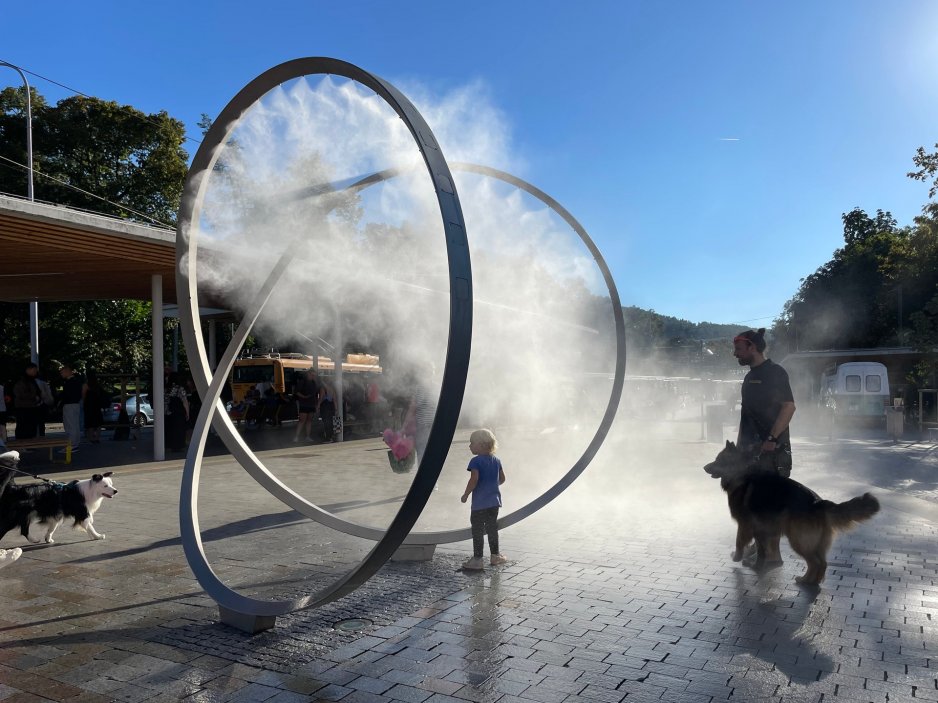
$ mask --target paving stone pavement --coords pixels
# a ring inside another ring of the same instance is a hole
[[[784,546],[785,565],[760,575],[728,559],[735,530],[718,484],[700,470],[719,447],[696,440],[697,426],[668,431],[617,430],[584,475],[550,506],[500,535],[510,563],[474,574],[457,571],[471,546],[466,542],[441,546],[430,563],[390,563],[363,588],[323,608],[279,618],[275,629],[252,637],[217,623],[217,611],[188,570],[178,537],[179,461],[114,467],[119,496],[104,505],[95,520],[104,542],[61,527],[53,545],[30,546],[16,534],[3,537],[2,547],[25,546],[23,558],[0,573],[0,701],[243,701],[446,702],[711,701],[938,701],[938,555],[938,504],[915,496],[933,470],[921,447],[895,447],[873,441],[801,441],[795,446],[796,476],[828,499],[843,500],[873,486],[884,507],[874,520],[835,540],[827,579],[820,590],[799,588],[794,581],[804,564]],[[245,593],[267,596],[307,593],[325,585],[364,556],[372,544],[313,524],[266,495],[226,456],[213,456],[205,461],[199,502],[205,548],[218,575]],[[345,518],[376,526],[388,524],[409,480],[388,470],[381,443],[372,439],[336,445],[288,446],[259,452],[266,464],[291,487]],[[506,511],[517,507],[557,478],[577,437],[502,433]],[[460,434],[420,527],[461,527],[469,515],[459,501],[469,454]],[[338,620],[355,617],[372,621],[363,631],[347,633],[332,628]]]

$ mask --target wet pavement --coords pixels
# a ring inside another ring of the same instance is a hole
[[[276,629],[251,636],[217,623],[217,609],[192,577],[179,542],[178,505],[181,459],[152,464],[149,440],[82,447],[72,471],[54,467],[56,478],[84,477],[99,466],[113,469],[120,494],[101,508],[94,523],[107,540],[91,541],[80,532],[59,528],[54,545],[34,546],[9,533],[0,547],[25,546],[23,558],[0,573],[0,701],[409,701],[439,703],[458,701],[572,703],[580,701],[938,701],[938,457],[927,444],[893,444],[875,437],[805,438],[795,445],[795,477],[831,500],[844,500],[871,488],[884,505],[880,515],[834,542],[827,579],[820,590],[797,586],[803,563],[783,542],[784,566],[759,575],[729,559],[735,529],[718,485],[700,469],[720,447],[698,440],[699,425],[617,429],[585,474],[548,507],[500,534],[509,563],[477,574],[457,570],[471,549],[468,541],[440,546],[431,562],[390,562],[363,588],[326,607],[278,618]],[[373,544],[314,524],[266,495],[217,447],[204,464],[199,503],[205,549],[217,574],[244,593],[269,597],[310,593],[332,581],[364,556]],[[337,444],[293,445],[286,429],[259,431],[249,439],[265,463],[289,486],[346,519],[375,526],[388,524],[411,477],[392,473],[377,438]],[[557,477],[525,463],[548,440],[534,433],[500,432],[508,481],[504,487],[507,511],[515,508]],[[463,527],[469,512],[459,501],[469,455],[460,433],[419,528]],[[340,631],[337,622],[361,619],[358,631]]]

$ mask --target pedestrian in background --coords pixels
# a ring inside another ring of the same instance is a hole
[[[186,380],[186,390],[188,409],[187,427],[185,435],[185,444],[188,445],[192,435],[198,415],[201,409],[201,399],[199,395],[193,378],[190,375]]]
[[[34,439],[37,435],[42,403],[39,386],[36,382],[38,374],[38,366],[34,363],[27,363],[23,375],[15,384],[13,394],[16,420],[15,439]]]
[[[99,443],[101,427],[104,423],[103,410],[108,401],[100,384],[95,370],[88,370],[82,392],[82,405],[84,413],[84,424],[87,438],[94,444]]]
[[[166,387],[164,402],[164,410],[166,418],[166,442],[171,452],[181,452],[185,449],[186,432],[189,410],[188,400],[183,378],[181,374],[174,372],[170,374]]]
[[[416,457],[417,462],[421,461],[427,445],[431,428],[436,412],[437,406],[430,388],[435,388],[436,380],[436,366],[431,362],[418,363],[418,370],[408,377],[408,387],[407,394],[411,397],[403,419],[402,427],[405,434],[414,437]]]
[[[41,402],[39,416],[37,426],[37,432],[40,437],[45,437],[45,427],[50,411],[55,407],[55,399],[50,384],[37,374],[36,383],[39,389]]]
[[[63,380],[63,386],[60,398],[62,405],[62,412],[64,429],[70,443],[72,452],[77,451],[81,440],[81,409],[84,381],[82,377],[75,372],[74,367],[70,364],[63,364],[60,370],[60,374]]]
[[[318,405],[323,428],[324,439],[328,442],[337,441],[336,433],[335,420],[337,409],[335,397],[335,392],[331,384],[323,379],[320,383],[319,398]]]
[[[319,387],[316,376],[315,368],[309,368],[297,382],[294,389],[293,394],[296,400],[298,409],[298,421],[293,442],[299,442],[302,438],[311,442],[313,425],[319,405]]]

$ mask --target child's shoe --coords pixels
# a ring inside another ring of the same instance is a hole
[[[494,566],[495,565],[499,565],[504,564],[508,561],[506,557],[500,554],[492,554],[490,560],[490,564]]]
[[[462,564],[462,569],[465,570],[476,571],[484,569],[483,559],[480,557],[473,557],[468,560]]]

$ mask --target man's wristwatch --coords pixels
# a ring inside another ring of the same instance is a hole
[[[776,443],[777,443],[777,438],[773,435],[769,434],[765,441],[767,442]]]

